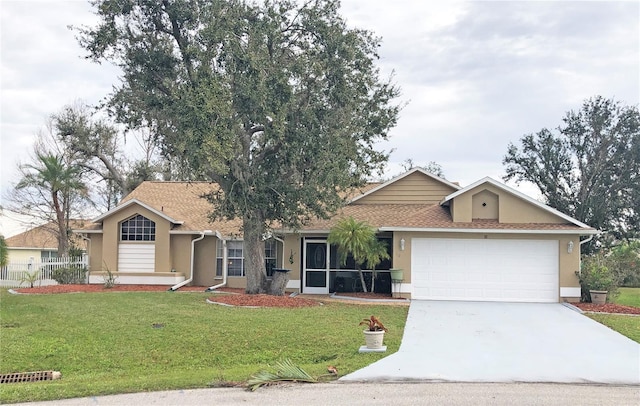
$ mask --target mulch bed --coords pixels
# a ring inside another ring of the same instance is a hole
[[[85,293],[108,292],[132,292],[155,291],[166,291],[171,287],[167,285],[121,285],[117,284],[111,288],[105,288],[103,284],[71,284],[67,285],[56,285],[28,288],[14,288],[13,290],[22,294],[50,294],[73,293]],[[177,291],[195,291],[204,292],[207,287],[197,286],[184,286]]]
[[[317,306],[321,304],[321,302],[315,300],[296,297],[284,296],[277,296],[262,294],[251,295],[243,294],[227,294],[223,295],[217,295],[207,299],[215,304],[222,304],[234,306],[251,307],[276,307],[297,308]]]
[[[256,307],[275,307],[296,308],[321,305],[320,301],[296,297],[264,295],[250,295],[244,294],[244,289],[223,288],[216,290],[226,294],[218,294],[209,298],[210,302],[220,303],[233,306]],[[13,290],[21,294],[47,294],[80,293],[121,292],[142,292],[167,291],[170,287],[166,285],[117,285],[108,289],[101,284],[75,284],[73,285],[54,285],[41,287],[27,288],[18,288]],[[208,288],[203,286],[183,286],[175,292],[203,292]]]
[[[609,303],[602,304],[584,303],[571,303],[582,310],[586,312],[611,313],[622,314],[631,314],[640,315],[640,308]]]

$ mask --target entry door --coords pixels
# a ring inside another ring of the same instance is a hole
[[[303,293],[316,294],[329,294],[329,247],[326,240],[305,240],[304,259],[305,264],[303,278]]]

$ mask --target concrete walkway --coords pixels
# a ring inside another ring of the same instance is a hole
[[[616,332],[561,304],[430,301],[412,301],[401,346],[398,352],[344,377],[341,381],[384,381],[388,382],[409,381],[493,382],[528,382],[640,384],[640,345]]]

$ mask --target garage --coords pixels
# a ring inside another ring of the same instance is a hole
[[[412,299],[433,300],[501,301],[508,302],[559,302],[559,262],[558,241],[552,240],[483,239],[414,238],[411,245]]]

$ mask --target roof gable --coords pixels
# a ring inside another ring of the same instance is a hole
[[[164,219],[174,224],[182,224],[183,222],[179,220],[175,219],[170,216],[143,202],[136,199],[131,199],[108,211],[93,220],[95,222],[100,222],[109,217],[121,211],[130,206],[134,205],[138,205],[150,211]]]
[[[591,229],[591,227],[581,222],[576,219],[561,212],[508,186],[489,177],[485,177],[447,196],[442,200],[441,204],[447,206],[454,206],[454,210],[457,210],[455,200],[470,193],[474,194],[478,193],[483,185],[489,185],[494,188],[509,195],[514,197],[519,200],[561,220],[582,228]]]
[[[434,175],[421,168],[414,168],[390,180],[379,185],[352,199],[348,204],[396,204],[400,203],[415,204],[436,204],[440,202],[442,198],[453,191],[460,189],[460,186]]]

